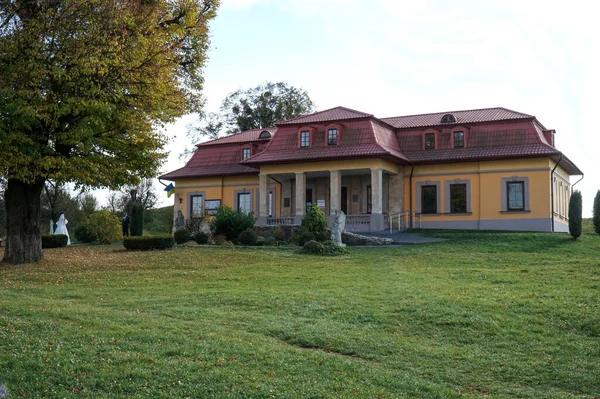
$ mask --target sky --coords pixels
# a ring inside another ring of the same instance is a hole
[[[503,107],[533,115],[547,128],[556,129],[555,145],[585,173],[585,178],[574,187],[583,192],[583,217],[591,217],[592,200],[600,186],[600,135],[596,127],[598,95],[600,91],[600,35],[595,30],[595,10],[591,1],[507,0],[500,2],[473,1],[329,0],[222,0],[218,15],[211,25],[211,43],[204,75],[205,112],[217,111],[222,100],[235,90],[254,87],[262,83],[283,81],[307,91],[319,110],[343,106],[384,117],[494,107]],[[167,148],[170,154],[161,171],[166,172],[182,167],[186,161],[178,158],[186,144],[187,126],[198,118],[189,114],[166,128],[171,141]],[[172,202],[157,182],[162,203],[169,206]],[[572,184],[581,177],[571,177]]]

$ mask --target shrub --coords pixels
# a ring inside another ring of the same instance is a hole
[[[186,229],[184,228],[178,230],[174,232],[174,239],[177,244],[183,244],[191,240],[190,232]]]
[[[311,206],[302,220],[301,227],[306,230],[316,235],[321,234],[327,233],[327,219],[323,211],[319,207],[315,206]]]
[[[245,245],[252,246],[256,244],[258,239],[258,236],[256,232],[250,228],[245,230],[240,233],[238,237],[238,241],[241,245]]]
[[[202,245],[208,244],[209,236],[209,235],[203,232],[199,231],[200,232],[195,233],[192,238],[197,244]]]
[[[265,237],[262,242],[264,246],[274,246],[278,244],[278,240],[274,237]]]
[[[52,234],[41,235],[42,244],[42,248],[55,248],[64,247],[67,245],[68,239],[67,235],[61,234],[52,235]]]
[[[90,243],[95,241],[99,239],[98,238],[87,223],[86,223],[79,225],[74,231],[74,236],[79,242],[86,243]]]
[[[572,237],[576,239],[581,236],[582,228],[582,197],[580,191],[574,191],[570,199],[569,206],[569,232]]]
[[[235,241],[241,232],[254,226],[255,221],[253,213],[246,213],[239,210],[234,212],[230,207],[222,206],[217,209],[215,217],[210,221],[210,228],[214,236],[225,235],[228,241]]]
[[[306,242],[302,249],[301,248],[301,253],[305,254],[325,256],[336,256],[341,255],[349,253],[345,248],[338,245],[332,241],[327,241],[323,243],[313,240]]]
[[[286,233],[279,227],[278,227],[273,231],[272,236],[274,238],[278,241],[285,241],[287,237],[286,238]]]
[[[110,244],[112,241],[120,238],[122,233],[120,220],[117,216],[113,216],[108,210],[104,209],[91,214],[88,218],[85,223],[92,234],[103,244]]]
[[[214,241],[216,245],[225,245],[225,244],[227,241],[227,239],[225,235],[223,234],[219,234],[214,237]]]
[[[296,236],[296,243],[300,246],[304,246],[306,242],[315,240],[315,234],[307,230],[301,229]]]
[[[144,207],[141,203],[135,202],[131,204],[131,213],[130,236],[143,236],[144,214]]]
[[[600,234],[600,191],[599,189],[594,199],[593,208],[593,215],[592,222],[593,220],[594,229],[597,234]]]
[[[324,252],[324,254],[331,256],[343,255],[348,253],[348,250],[344,247],[341,246],[330,240],[323,242]]]
[[[202,226],[204,222],[204,218],[202,217],[191,217],[185,221],[185,228],[193,235],[198,232],[202,232]]]
[[[154,236],[141,237],[139,236],[133,237],[128,237],[124,238],[123,243],[124,247],[128,250],[162,250],[172,248],[174,245],[174,240],[173,236],[169,235],[158,235]]]
[[[323,255],[324,253],[324,248],[323,244],[319,242],[314,240],[311,240],[306,242],[303,246],[301,250],[301,253],[305,254],[318,255]]]

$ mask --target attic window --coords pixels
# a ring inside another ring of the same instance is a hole
[[[442,117],[441,122],[442,123],[456,123],[457,121],[456,117],[454,115],[450,114],[446,114]]]
[[[271,138],[271,135],[269,131],[264,131],[260,133],[259,137],[260,139]]]
[[[249,148],[243,148],[242,151],[242,160],[244,160],[250,158],[251,154],[251,149]]]

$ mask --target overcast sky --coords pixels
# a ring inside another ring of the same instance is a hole
[[[212,39],[205,74],[204,92],[207,111],[217,111],[223,98],[239,88],[250,88],[267,81],[283,81],[306,90],[320,110],[340,105],[384,117],[500,106],[536,116],[543,125],[557,131],[556,146],[585,172],[585,179],[575,187],[583,192],[585,217],[590,217],[593,198],[600,185],[600,134],[596,128],[600,66],[600,42],[591,1],[507,1],[497,2],[471,1],[325,0],[223,0],[218,16],[211,24]],[[171,154],[162,171],[167,173],[184,165],[177,157],[185,143],[186,126],[196,118],[189,115],[168,128],[167,133],[173,140],[168,148]],[[161,190],[160,195],[166,205],[173,202]]]

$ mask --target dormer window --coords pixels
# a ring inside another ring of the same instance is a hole
[[[259,137],[260,139],[264,139],[271,138],[271,135],[269,131],[264,131],[260,133]]]
[[[337,141],[338,133],[337,129],[328,129],[328,139],[327,144],[330,145],[337,145]]]
[[[457,131],[453,133],[454,143],[454,148],[463,148],[464,146],[464,132],[462,131]]]
[[[426,133],[425,136],[425,150],[431,150],[435,149],[435,133]]]
[[[249,148],[243,148],[242,151],[242,160],[246,160],[246,159],[250,158],[251,154],[251,149]]]
[[[300,147],[309,147],[310,145],[310,132],[308,131],[301,131],[300,134]]]
[[[441,122],[442,123],[456,123],[457,121],[456,117],[454,115],[450,114],[446,114],[442,117]]]

